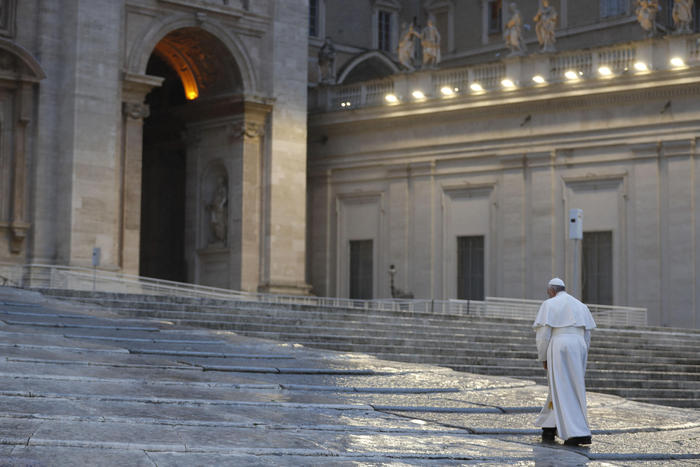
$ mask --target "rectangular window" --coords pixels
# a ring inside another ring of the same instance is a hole
[[[484,300],[484,236],[463,236],[457,238],[458,272],[457,274],[458,286],[457,298],[465,300]]]
[[[489,0],[487,3],[487,8],[488,34],[498,34],[502,32],[502,0]]]
[[[612,305],[613,301],[613,270],[612,231],[602,231],[600,232],[584,232],[582,248],[582,299],[584,303]]]
[[[349,297],[353,299],[373,299],[373,240],[357,240],[355,241],[350,241],[350,288]]]
[[[626,13],[626,4],[628,0],[600,0],[600,17],[603,18],[617,16],[622,15]]]
[[[309,35],[314,37],[318,37],[318,18],[319,6],[318,4],[319,0],[309,0]]]
[[[391,51],[391,12],[379,10],[378,13],[378,49],[389,52]]]

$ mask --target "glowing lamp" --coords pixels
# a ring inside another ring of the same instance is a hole
[[[505,88],[513,88],[515,87],[515,83],[510,79],[506,78],[501,81],[501,85]]]
[[[648,71],[648,67],[646,63],[642,62],[636,62],[634,65],[635,70],[641,72],[643,72]]]
[[[412,96],[417,100],[420,100],[425,98],[425,94],[420,90],[415,90],[412,92]]]
[[[546,81],[544,77],[540,75],[536,75],[531,79],[537,84],[544,84]]]
[[[441,93],[445,96],[447,97],[452,96],[455,94],[455,90],[452,88],[448,86],[445,86],[441,88]]]
[[[612,74],[612,70],[607,66],[601,66],[600,68],[599,66],[598,72],[600,75],[605,77],[613,75]]]
[[[482,86],[478,83],[475,82],[470,85],[470,89],[475,92],[481,92],[484,90]]]
[[[565,77],[570,80],[577,80],[579,76],[578,75],[575,71],[571,70],[569,70],[565,72]]]
[[[386,94],[385,96],[385,100],[387,103],[394,104],[398,103],[398,97],[394,94]]]
[[[675,68],[677,68],[685,66],[685,62],[684,61],[681,57],[674,57],[670,59],[670,64]]]

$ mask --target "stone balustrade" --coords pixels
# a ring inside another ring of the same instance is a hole
[[[534,54],[523,57],[507,57],[495,62],[459,67],[396,74],[383,79],[345,85],[321,86],[310,91],[310,110],[318,112],[351,111],[360,108],[411,104],[459,97],[464,98],[486,94],[505,93],[515,90],[534,90],[540,91],[548,86],[564,86],[575,81],[578,85],[599,84],[600,80],[613,80],[622,76],[630,77],[643,76],[665,71],[686,70],[700,65],[700,34],[663,37],[597,48],[564,51],[551,54]]]

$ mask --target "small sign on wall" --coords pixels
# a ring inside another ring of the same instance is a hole
[[[92,253],[92,266],[95,268],[99,266],[101,257],[101,249],[98,247],[94,247]]]
[[[575,208],[569,210],[569,239],[581,240],[583,237],[583,210]]]

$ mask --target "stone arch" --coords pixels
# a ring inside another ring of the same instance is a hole
[[[180,29],[191,28],[200,29],[210,34],[220,41],[234,60],[239,72],[243,90],[246,94],[255,94],[258,88],[257,79],[253,65],[242,42],[229,30],[211,19],[199,20],[192,15],[170,15],[154,21],[135,42],[128,55],[126,67],[129,73],[140,75],[145,74],[148,62],[158,43],[171,33]]]
[[[23,81],[37,82],[47,77],[38,61],[24,48],[6,39],[0,39],[0,49],[11,55],[19,61],[19,66],[14,71],[20,75],[13,78]]]
[[[394,74],[400,71],[396,64],[382,52],[374,50],[359,55],[352,59],[349,63],[345,65],[338,77],[338,84],[345,83],[348,78],[352,76],[353,71],[357,71],[360,67],[368,65],[376,70],[376,75],[370,79],[380,78]]]

